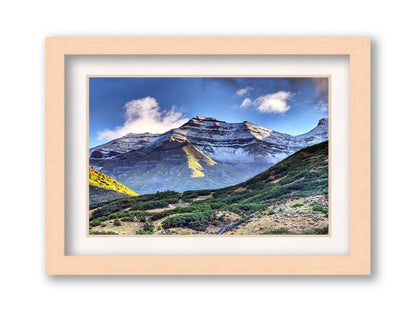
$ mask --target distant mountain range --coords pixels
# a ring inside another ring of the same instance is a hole
[[[90,149],[90,166],[115,179],[137,193],[141,194],[154,193],[158,191],[172,190],[180,192],[195,189],[211,189],[220,188],[240,183],[265,170],[303,148],[328,140],[328,119],[321,119],[316,127],[307,133],[298,136],[294,136],[277,132],[246,121],[241,123],[229,123],[212,118],[199,116],[193,118],[179,128],[171,130],[163,134],[144,133],[140,134],[129,134],[120,138]]]

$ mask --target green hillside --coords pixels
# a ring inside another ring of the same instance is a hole
[[[234,235],[245,234],[249,235],[264,234],[328,234],[328,142],[324,142],[299,151],[260,174],[240,184],[220,189],[191,191],[180,193],[170,191],[130,198],[117,199],[98,204],[90,205],[90,223],[91,233],[100,234],[108,233],[127,234],[223,234]]]
[[[89,196],[90,204],[123,197],[130,196],[138,196],[138,194],[128,188],[119,182],[115,180],[101,172],[90,167],[89,170]]]

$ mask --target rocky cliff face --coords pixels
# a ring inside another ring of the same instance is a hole
[[[211,118],[199,116],[192,119],[182,126],[162,134],[130,134],[102,145],[90,149],[90,165],[108,175],[116,179],[133,190],[140,194],[153,193],[157,191],[171,190],[182,191],[192,189],[217,188],[228,186],[244,181],[268,168],[302,148],[324,141],[328,140],[328,119],[321,119],[317,126],[309,132],[299,136],[293,136],[277,132],[246,121],[241,123],[228,123]]]

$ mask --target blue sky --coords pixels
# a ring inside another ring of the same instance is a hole
[[[279,132],[295,135],[304,133],[314,128],[320,119],[328,116],[328,78],[163,78],[109,77],[89,77],[89,142],[90,148],[131,132],[136,133],[148,132],[161,133],[177,127],[193,117],[199,115],[210,117],[229,122],[237,122],[248,121]]]

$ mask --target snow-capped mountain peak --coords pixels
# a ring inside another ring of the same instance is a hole
[[[307,146],[315,144],[328,140],[328,127],[329,125],[328,118],[323,118],[319,120],[318,124],[315,128],[308,132],[304,134],[296,136],[296,139],[300,142],[301,142]]]
[[[155,134],[147,133],[135,134],[131,133],[120,138],[90,149],[90,164],[129,187],[140,194],[152,193],[158,190],[178,190],[223,187],[241,182],[259,173],[305,147],[319,143],[328,139],[328,119],[321,119],[316,127],[303,135],[295,136],[274,131],[247,121],[239,123],[229,123],[208,117],[196,116],[178,128],[172,129],[163,134]],[[191,168],[199,168],[200,173],[198,177],[190,175]]]
[[[328,126],[328,118],[323,118],[319,120],[318,125],[318,126],[325,125],[323,126]]]

